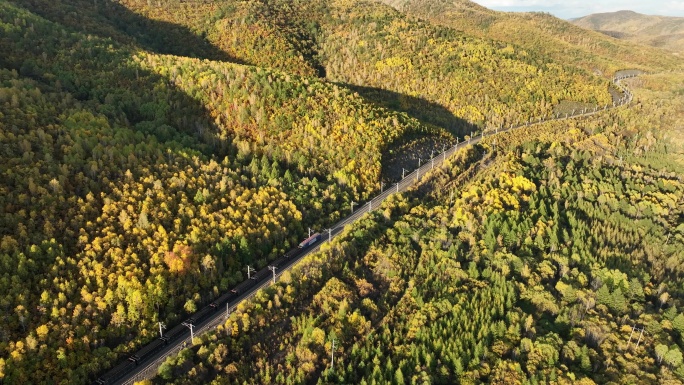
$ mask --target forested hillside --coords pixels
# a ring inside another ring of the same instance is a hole
[[[484,38],[474,38],[452,29],[416,20],[377,2],[316,0],[312,1],[256,0],[243,1],[169,2],[151,5],[146,1],[127,0],[121,3],[129,9],[149,18],[143,27],[163,32],[157,24],[173,23],[206,38],[212,49],[201,53],[207,58],[224,56],[234,62],[278,69],[289,73],[321,77],[352,89],[371,102],[388,108],[405,112],[425,122],[447,128],[462,135],[470,133],[472,124],[479,126],[520,123],[541,116],[551,116],[554,105],[564,100],[603,105],[609,102],[606,83],[575,67],[567,66],[560,60],[553,62],[540,51],[526,51]],[[84,4],[95,19],[117,31],[124,29],[136,36],[143,30],[113,20],[108,14],[114,12],[123,13],[120,5],[110,9]],[[102,33],[105,27],[87,27],[63,15],[64,11],[46,12],[52,6],[43,0],[33,0],[31,6],[35,11],[79,29]],[[146,46],[160,48],[162,52],[186,55],[191,38],[180,40],[178,49],[163,38]],[[64,0],[80,9],[82,0]],[[137,39],[147,42],[150,37]]]
[[[445,129],[425,126],[409,116],[376,107],[342,86],[271,70],[146,51],[115,33],[110,37],[76,31],[67,23],[51,22],[9,2],[0,2],[1,89],[2,161],[1,289],[0,376],[7,382],[46,382],[83,383],[153,336],[159,320],[172,325],[242,279],[247,264],[262,267],[298,242],[307,227],[338,219],[341,211],[379,187],[382,153],[391,142],[407,134],[447,136]],[[105,33],[110,28],[97,24]]]
[[[278,384],[307,383],[445,383],[552,383],[677,384],[684,380],[684,297],[681,282],[684,253],[684,164],[677,161],[684,149],[664,136],[683,127],[684,97],[668,85],[682,81],[682,75],[653,75],[632,82],[641,98],[633,108],[604,113],[585,120],[552,122],[501,136],[461,152],[415,191],[397,197],[353,226],[339,239],[286,274],[281,281],[258,294],[254,301],[241,305],[217,332],[208,334],[161,366],[153,383]],[[479,171],[470,183],[462,177],[475,169]],[[335,360],[331,368],[333,340]]]
[[[633,41],[658,47],[681,53],[684,52],[684,18],[640,14],[632,11],[618,11],[588,15],[571,21],[572,23],[581,27],[598,31],[607,35],[620,39]]]
[[[380,0],[405,12],[434,22],[438,24],[451,27],[474,36],[489,38],[509,43],[531,52],[549,57],[559,62],[579,67],[591,72],[597,72],[609,76],[618,70],[626,68],[637,68],[652,72],[675,66],[681,66],[681,61],[674,56],[657,49],[615,39],[597,32],[589,31],[545,13],[508,13],[493,11],[477,5],[468,0]]]
[[[467,134],[549,116],[568,106],[602,106],[611,103],[610,79],[547,54],[412,17],[379,2],[323,0],[112,1],[108,0],[0,0],[0,271],[0,384],[85,384],[156,336],[159,320],[173,326],[245,278],[246,265],[261,268],[297,244],[311,227],[319,230],[347,213],[351,202],[363,201],[398,176],[390,171],[414,166],[415,152],[395,162],[414,143],[448,143]],[[351,292],[344,309],[363,303],[369,310],[347,313],[335,307],[340,325],[356,325],[355,338],[375,340],[383,317],[404,312],[398,307],[404,286],[412,279],[419,251],[433,234],[417,219],[403,218],[414,209],[427,219],[441,197],[422,202],[404,196],[364,226],[383,235],[385,223],[406,222],[412,241],[384,234],[366,263],[363,233],[348,236],[330,263],[340,265],[326,273],[346,272],[328,289],[336,294]],[[293,369],[281,378],[312,381],[323,374],[322,347],[290,353],[296,338],[291,332],[275,345],[250,353],[259,365],[225,364],[209,369],[207,347],[183,351],[193,359],[166,368],[197,382],[196,376],[241,381],[267,367],[264,360],[286,360]],[[231,333],[241,338],[274,341],[266,331],[299,323],[307,331],[312,298],[326,282],[313,270],[301,287],[283,288],[268,309],[288,313],[281,325],[275,315],[253,320],[244,307],[242,323],[230,321]],[[641,136],[643,156],[630,161],[646,167],[661,160],[652,148],[657,134]],[[682,90],[664,90],[655,111],[663,111],[662,120],[647,121],[655,127],[665,126],[671,96]],[[634,67],[651,69],[669,63],[667,56],[635,57]],[[536,187],[546,176],[536,165],[525,176]],[[378,279],[363,267],[384,254]],[[680,194],[678,179],[674,178],[660,188],[663,194]],[[483,150],[478,147],[457,163],[464,167],[477,160]],[[225,341],[232,356],[251,349]],[[263,373],[249,381],[268,383],[278,375]],[[637,113],[605,123],[619,125],[640,117]],[[647,78],[653,88],[670,84],[659,78]],[[351,370],[338,381],[357,382]],[[341,340],[341,350],[352,346],[354,338]],[[639,169],[634,183],[651,174]],[[264,334],[249,334],[250,322]],[[321,294],[319,308],[331,311]],[[475,220],[469,232],[483,231]],[[230,361],[221,352],[218,364]],[[359,345],[359,354],[372,348]],[[671,213],[679,209],[676,198]]]

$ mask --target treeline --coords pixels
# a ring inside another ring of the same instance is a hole
[[[647,77],[635,105],[579,121],[554,122],[500,136],[456,154],[444,168],[427,176],[438,192],[426,198],[421,188],[391,199],[381,208],[347,229],[340,238],[284,275],[278,283],[258,293],[254,300],[242,304],[218,330],[195,340],[194,345],[164,363],[152,383],[279,383],[470,383],[493,382],[518,383],[680,383],[684,378],[684,305],[681,284],[684,243],[682,165],[661,131],[676,123],[684,101],[669,90],[673,75]],[[475,179],[464,184],[454,183],[459,175],[474,165],[480,169]],[[332,366],[333,340],[335,360]]]

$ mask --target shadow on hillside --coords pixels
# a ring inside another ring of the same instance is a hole
[[[425,99],[379,88],[362,86],[344,83],[339,84],[355,92],[356,92],[368,102],[375,105],[391,110],[399,112],[403,112],[425,124],[431,125],[446,129],[449,132],[460,137],[467,134],[476,129],[474,125],[463,119],[454,115],[451,111],[439,104]]]
[[[417,168],[420,162],[425,162],[437,153],[445,146],[453,145],[456,136],[462,139],[466,135],[478,130],[477,126],[457,116],[441,105],[421,98],[379,88],[342,83],[341,85],[357,93],[369,103],[393,111],[402,112],[428,126],[434,126],[445,129],[452,137],[419,133],[406,135],[388,146],[382,155],[382,180],[387,183],[394,183],[402,178],[402,172],[405,168],[409,172]]]
[[[122,43],[132,43],[146,50],[157,53],[213,60],[227,61],[240,64],[247,64],[231,56],[185,26],[165,21],[153,20],[132,11],[123,5],[111,0],[65,0],[61,1],[45,0],[16,0],[15,3],[28,9],[46,19],[76,31],[105,38],[111,38]]]
[[[66,115],[53,118],[57,121],[69,121],[61,127],[48,130],[52,135],[61,135],[54,148],[63,150],[52,153],[46,151],[59,166],[60,189],[70,200],[76,196],[85,200],[90,193],[97,198],[112,195],[111,188],[131,170],[145,179],[149,172],[156,172],[156,166],[192,156],[197,152],[216,154],[216,158],[237,152],[229,138],[220,134],[202,103],[170,83],[169,79],[142,67],[131,58],[131,50],[109,40],[86,34],[66,33],[57,17],[48,22],[13,5],[2,4],[0,23],[15,23],[16,28],[7,33],[0,33],[0,65],[17,71],[22,77],[35,79],[48,92],[66,92],[83,103],[73,103],[70,97],[65,98]],[[108,329],[111,313],[103,312],[91,318],[93,327],[106,331],[97,337],[103,346],[114,348],[121,339],[130,340],[134,332],[121,329]],[[64,254],[56,252],[49,256],[74,255],[83,248],[72,229],[55,233],[54,241],[64,248]],[[44,210],[39,215],[43,223],[58,223],[65,212]],[[48,275],[53,268],[47,256],[31,272],[37,276]],[[43,239],[42,226],[28,228],[28,236],[37,244]],[[88,114],[106,117],[110,125],[92,124]],[[34,130],[44,123],[28,122],[15,130]],[[90,365],[84,372],[93,381],[100,367]],[[27,331],[37,327],[40,317],[33,315],[27,322]],[[33,310],[40,305],[36,297],[31,295],[26,307]],[[41,167],[41,172],[54,173],[50,167]],[[70,371],[79,369],[73,365],[65,369]],[[95,202],[91,208],[95,212],[98,207]],[[159,317],[163,319],[167,315],[160,311]],[[62,139],[61,129],[66,131]],[[111,360],[112,365],[120,360]],[[71,111],[72,105],[79,106]],[[67,24],[68,30],[74,30]]]
[[[15,70],[23,77],[35,79],[48,91],[57,91],[79,100],[84,113],[106,118],[110,126],[102,124],[103,134],[82,124],[79,115],[75,114],[73,124],[65,125],[64,153],[50,154],[55,161],[67,165],[59,175],[61,191],[67,196],[85,199],[91,193],[97,197],[112,195],[111,186],[118,183],[99,182],[106,180],[117,182],[124,179],[128,169],[143,177],[166,178],[170,175],[155,166],[193,157],[197,151],[212,156],[219,161],[225,156],[235,162],[237,151],[230,132],[220,132],[203,103],[176,86],[173,81],[131,59],[136,51],[108,38],[106,32],[111,26],[91,26],[105,17],[101,15],[93,19],[78,13],[73,8],[46,4],[47,9],[36,10],[38,17],[12,5],[2,4],[1,24],[15,23],[10,33],[0,34],[0,66]],[[91,318],[93,326],[105,332],[97,336],[100,346],[114,348],[123,340],[130,341],[136,332],[128,328],[110,328],[111,312],[104,311]],[[81,248],[78,237],[68,232],[55,234],[56,242],[63,246],[67,255],[75,255]],[[82,372],[92,380],[98,375],[95,371],[108,369],[91,365]],[[52,267],[47,260],[43,265],[34,269],[36,276],[46,275]],[[150,22],[156,29],[150,36],[157,36],[171,24]],[[120,6],[108,2],[111,13],[109,17],[116,18],[116,12],[124,12]],[[33,310],[39,305],[37,296],[31,296],[26,307]],[[245,172],[241,171],[239,183],[252,184]],[[29,10],[39,8],[41,2],[48,4],[48,0],[34,0]],[[39,318],[27,321],[28,330],[37,327]],[[58,222],[60,212],[50,212],[52,224]],[[129,23],[141,18],[126,11]],[[200,161],[192,160],[187,167],[201,168]],[[42,225],[30,230],[40,238]],[[196,41],[193,34],[182,34],[189,42]],[[128,26],[133,30],[139,30],[148,23],[138,25]],[[159,319],[165,319],[169,313],[159,311]],[[185,185],[187,176],[180,176],[179,183]],[[76,365],[69,363],[68,371],[77,370]],[[124,355],[111,361],[114,366]],[[247,154],[242,164],[250,164]],[[78,20],[84,24],[81,29],[76,26]],[[168,312],[180,309],[169,306]],[[87,33],[66,33],[80,30]],[[64,0],[73,6],[74,0]],[[60,117],[55,119],[66,120],[70,117]],[[207,171],[199,170],[198,177]],[[315,215],[326,215],[319,210]],[[82,175],[90,175],[86,181]],[[200,53],[206,48],[198,47]],[[25,130],[33,128],[21,126]]]

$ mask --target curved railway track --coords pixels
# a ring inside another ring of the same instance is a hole
[[[268,286],[305,256],[317,251],[323,243],[330,241],[343,231],[345,226],[356,221],[366,213],[380,207],[381,203],[391,195],[405,191],[419,182],[421,178],[432,169],[441,165],[446,159],[465,146],[478,143],[484,138],[520,128],[542,123],[551,120],[561,120],[589,116],[605,110],[619,107],[631,103],[633,94],[621,84],[621,80],[637,76],[642,72],[634,70],[618,71],[612,82],[624,92],[620,98],[615,98],[612,105],[601,108],[587,109],[563,116],[558,115],[550,119],[540,119],[536,122],[507,128],[501,128],[469,138],[446,149],[406,176],[401,180],[356,209],[352,214],[336,223],[324,232],[318,241],[304,248],[293,249],[264,268],[191,316],[185,321],[166,332],[164,336],[146,345],[102,375],[93,383],[97,385],[130,385],[137,381],[152,378],[163,361],[170,355],[178,352],[190,343],[191,334],[190,325],[193,329],[192,334],[197,336],[215,328],[226,320],[227,316],[243,301],[252,297],[261,289]]]

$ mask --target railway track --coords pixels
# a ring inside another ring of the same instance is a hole
[[[612,82],[624,92],[620,98],[614,98],[612,106],[607,105],[602,108],[586,109],[562,116],[558,115],[548,119],[544,119],[517,126],[503,127],[468,138],[447,148],[415,170],[370,200],[361,205],[347,217],[334,224],[323,232],[317,242],[306,248],[292,250],[232,289],[182,323],[165,333],[165,337],[153,341],[97,379],[95,385],[129,385],[155,376],[160,365],[171,355],[192,344],[191,335],[197,336],[214,329],[225,321],[231,312],[243,301],[251,298],[261,289],[270,285],[304,257],[319,250],[322,244],[330,241],[343,231],[345,226],[356,221],[366,213],[380,207],[381,203],[393,194],[404,192],[420,181],[421,177],[440,165],[449,157],[465,146],[476,144],[485,138],[502,133],[552,120],[561,120],[589,116],[610,109],[629,104],[633,99],[632,93],[621,84],[621,80],[637,76],[642,72],[634,70],[626,70],[617,72]]]

